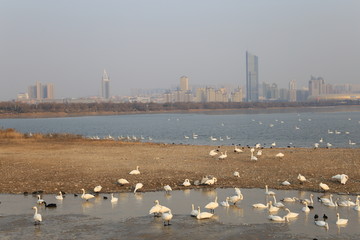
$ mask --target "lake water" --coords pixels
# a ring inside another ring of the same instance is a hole
[[[341,147],[350,148],[357,147],[360,143],[360,111],[350,112],[319,112],[315,109],[311,112],[291,113],[241,114],[225,112],[224,114],[195,113],[191,114],[148,114],[80,117],[62,118],[16,119],[0,119],[0,127],[7,128],[12,128],[25,133],[71,133],[91,137],[97,136],[103,138],[109,135],[115,138],[120,136],[141,139],[145,142],[150,141],[154,142],[201,145],[229,145],[233,144],[252,145],[259,143],[268,146],[275,141],[277,147],[285,147],[289,146],[300,147],[313,147],[322,137],[324,143],[320,143],[320,147],[326,147],[326,143],[331,143],[333,147]],[[353,142],[358,144],[349,144],[349,140]],[[210,137],[217,138],[213,142]]]
[[[174,191],[168,196],[165,192],[127,193],[114,193],[120,200],[114,204],[110,203],[110,194],[102,193],[95,198],[87,202],[71,194],[67,194],[64,200],[56,200],[54,195],[43,195],[42,198],[49,203],[56,203],[58,207],[54,209],[47,208],[37,205],[44,221],[39,225],[33,225],[33,208],[36,204],[37,196],[10,195],[0,194],[0,239],[63,239],[188,239],[314,239],[360,239],[360,233],[358,229],[360,222],[360,212],[355,211],[352,207],[339,207],[335,208],[327,207],[316,200],[320,193],[314,193],[314,207],[309,214],[301,211],[303,206],[300,202],[292,203],[284,203],[291,211],[299,213],[298,217],[285,223],[272,222],[267,218],[269,214],[267,210],[259,210],[252,207],[253,203],[264,203],[272,198],[265,195],[265,191],[261,189],[241,189],[245,198],[234,206],[216,208],[214,218],[205,220],[198,220],[190,216],[191,205],[200,206],[203,211],[206,204],[214,200],[218,196],[218,202],[223,201],[228,196],[234,195],[234,189],[192,189],[194,190]],[[173,217],[171,226],[164,226],[161,218],[155,218],[149,214],[149,209],[153,206],[156,199],[162,204],[172,209]],[[277,199],[288,197],[309,198],[310,192],[275,190]],[[314,225],[314,214],[321,216],[325,213],[328,217],[329,230]],[[336,215],[339,211],[341,218],[349,219],[348,225],[341,227],[336,226]],[[273,215],[285,216],[286,211],[280,210]],[[333,195],[334,200],[343,196]],[[355,197],[350,196],[354,202]],[[105,201],[104,196],[109,198]]]

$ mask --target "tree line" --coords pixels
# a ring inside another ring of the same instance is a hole
[[[32,103],[34,104],[17,102],[0,102],[0,114],[10,114],[33,113],[98,113],[102,112],[117,113],[155,112],[162,111],[180,111],[203,110],[232,109],[248,109],[257,108],[261,109],[268,108],[295,107],[312,107],[327,106],[350,105],[360,105],[360,101],[336,101],[302,102],[208,102],[204,103],[194,102],[159,103],[142,103],[138,102],[130,103],[115,103],[111,102],[83,103]]]

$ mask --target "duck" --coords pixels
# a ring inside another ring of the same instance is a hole
[[[139,175],[140,174],[139,167],[140,166],[136,166],[136,169],[129,172],[130,175]]]
[[[111,203],[115,203],[118,202],[118,198],[113,196],[113,193],[111,193]]]
[[[173,216],[170,209],[168,211],[163,213],[162,215],[163,223],[164,221],[164,226],[167,226],[171,225],[170,222],[170,221],[173,217]],[[166,225],[166,221],[167,221],[167,225]]]
[[[198,213],[198,209],[197,211],[194,207],[194,204],[192,204],[192,209],[190,215],[193,217],[197,217]]]
[[[210,212],[213,213],[214,213],[214,209],[218,207],[219,205],[217,201],[218,197],[216,196],[214,201],[209,203],[205,206],[206,209],[210,209]]]
[[[33,218],[35,222],[35,225],[37,225],[41,223],[42,221],[42,215],[38,213],[38,210],[36,206],[35,205],[32,209],[36,210],[35,211]]]
[[[63,196],[61,191],[60,190],[59,195],[57,195],[54,197],[58,200],[63,200]]]
[[[294,218],[298,217],[299,213],[291,212],[288,208],[284,208],[286,209],[284,210],[288,212],[287,215],[284,215],[288,218]]]
[[[90,199],[94,198],[95,196],[91,194],[85,194],[85,190],[84,189],[80,189],[83,191],[82,197],[81,195],[81,198],[86,200],[87,201]]]
[[[135,192],[143,187],[143,184],[141,183],[137,183],[135,186],[134,193],[137,193]]]
[[[337,213],[337,219],[336,224],[339,225],[346,225],[348,223],[348,219],[341,219],[339,215],[339,213]]]
[[[265,191],[266,189],[265,194],[268,195],[275,195],[275,192],[271,191],[268,190],[268,185],[265,185]]]
[[[200,210],[200,206],[198,206],[198,215],[195,217],[199,220],[204,219],[208,219],[212,217],[213,215],[213,213],[205,212],[201,212]]]
[[[171,189],[170,185],[165,185],[164,188],[165,192],[168,194],[172,191],[172,187]]]
[[[330,189],[328,185],[321,182],[319,185],[321,189],[325,190],[323,191],[328,191]]]
[[[228,201],[229,201],[229,197],[226,197],[225,201],[220,202],[220,205],[225,207],[229,207],[230,205]]]
[[[185,180],[182,185],[186,187],[190,186],[191,184],[189,180],[190,179],[185,179]]]
[[[102,187],[103,186],[99,185],[95,187],[94,188],[94,193],[99,193],[101,191]]]
[[[129,183],[126,179],[122,178],[121,178],[116,181],[122,186],[126,184],[130,184]]]

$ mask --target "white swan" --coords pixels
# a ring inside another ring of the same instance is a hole
[[[288,212],[287,215],[284,215],[288,218],[294,218],[298,217],[299,213],[292,212],[287,208],[284,209]]]
[[[285,180],[287,181],[283,181],[281,184],[281,185],[286,186],[287,186],[291,185],[289,181]]]
[[[39,195],[37,195],[38,201],[37,199],[37,204],[44,204],[44,200],[40,198],[42,197]]]
[[[129,184],[129,183],[126,179],[120,178],[122,179],[118,179],[117,182],[121,185]]]
[[[210,151],[209,153],[210,157],[211,155],[212,157],[217,155],[218,154],[218,150],[216,149],[214,149]]]
[[[330,198],[324,197],[319,198],[319,201],[323,203],[324,204],[328,203],[332,201],[332,196],[334,195],[330,194],[329,197]]]
[[[282,199],[281,200],[281,201],[286,202],[294,202],[298,200],[300,200],[296,197],[286,197]]]
[[[275,155],[275,157],[279,157],[280,158],[284,157],[284,154],[283,153],[279,153]]]
[[[54,197],[58,200],[63,200],[63,196],[61,191],[60,190],[59,195],[57,195]]]
[[[305,202],[309,205],[313,205],[313,194],[310,194],[310,199],[302,199],[299,201],[303,204],[305,204]]]
[[[143,187],[143,184],[141,183],[137,183],[135,186],[134,194],[135,193],[137,193],[135,192]]]
[[[235,193],[236,195],[229,197],[229,202],[233,203],[235,205],[238,201],[243,200],[243,196],[240,189],[239,188],[235,188]]]
[[[233,174],[234,177],[240,177],[240,175],[238,171],[235,171]]]
[[[205,206],[206,209],[210,209],[210,212],[214,213],[214,209],[218,207],[219,205],[217,201],[218,197],[216,196],[214,201],[209,203]]]
[[[149,214],[154,214],[154,216],[155,216],[160,213],[161,205],[160,205],[158,200],[153,201],[155,202],[155,205],[149,210]]]
[[[162,218],[164,222],[164,226],[166,226],[166,222],[167,220],[167,225],[171,225],[170,222],[170,221],[173,217],[173,216],[170,209],[168,210],[170,211],[165,212],[162,214]]]
[[[276,201],[276,198],[274,194],[273,196],[274,202],[274,206],[280,208],[285,207],[285,205],[283,203],[279,202]]]
[[[272,205],[272,201],[269,201],[269,207],[268,211],[271,213],[272,212],[277,212],[279,209],[280,208]]]
[[[35,211],[33,218],[35,222],[36,225],[41,223],[39,222],[42,222],[42,218],[41,214],[38,213],[38,210],[36,206],[35,205],[32,209],[36,210]]]
[[[113,193],[111,193],[111,203],[115,203],[118,202],[118,198],[113,196]]]
[[[317,226],[324,227],[328,230],[329,228],[329,226],[327,222],[320,220],[316,220],[315,223]]]
[[[356,206],[354,208],[355,211],[360,211],[360,202],[358,197],[360,196],[357,196],[356,202]]]
[[[330,194],[330,201],[328,202],[322,203],[326,206],[333,207],[337,207],[338,206],[337,202],[333,202],[332,197]]]
[[[199,211],[194,209],[194,204],[192,204],[192,210],[190,214],[192,217],[197,217],[198,213],[198,212]]]
[[[190,181],[188,180],[190,179],[185,179],[185,180],[182,185],[186,187],[191,185]]]
[[[255,155],[260,156],[262,155],[262,150],[258,150],[257,154]]]
[[[172,191],[172,187],[171,189],[170,185],[166,185],[165,184],[164,189],[166,192],[166,193],[170,193]]]
[[[268,190],[268,185],[265,185],[265,190],[266,188],[265,194],[268,195],[275,195],[275,192],[271,191]]]
[[[136,175],[140,174],[139,167],[140,166],[136,166],[136,169],[129,172],[130,175]]]
[[[307,181],[305,177],[306,176],[304,176],[299,173],[298,177],[297,178],[300,182],[301,184]]]
[[[208,219],[212,217],[213,215],[212,213],[206,212],[201,212],[200,210],[200,206],[198,206],[198,215],[195,217],[199,220],[204,219]]]
[[[229,207],[230,205],[228,201],[229,201],[229,197],[226,197],[226,200],[221,202],[220,201],[220,205],[225,207]]]
[[[281,217],[279,216],[273,215],[269,215],[268,218],[273,221],[279,222],[283,222],[288,221],[288,217],[286,216]]]
[[[85,190],[84,189],[80,189],[83,191],[82,197],[81,195],[81,198],[86,200],[87,201],[90,199],[94,198],[95,196],[91,194],[85,194]]]
[[[239,153],[243,152],[243,150],[239,148],[235,145],[234,148],[234,152]]]
[[[217,158],[221,160],[227,158],[227,151],[224,152],[226,153],[222,153],[221,151],[221,155]]]
[[[325,190],[323,191],[328,191],[330,189],[328,185],[321,182],[319,185],[321,189]]]
[[[213,185],[217,182],[217,178],[213,177],[211,178],[210,178],[203,184],[208,185]]]
[[[348,219],[341,219],[339,215],[339,213],[337,213],[337,219],[336,224],[339,225],[344,225],[348,223]]]
[[[345,174],[338,174],[334,176],[332,176],[332,179],[334,179],[338,181],[342,184],[346,184],[347,180],[348,182],[349,177]]]
[[[99,193],[101,191],[102,187],[103,186],[97,185],[99,186],[94,187],[94,191],[95,193]]]
[[[260,203],[255,203],[257,204],[253,204],[252,207],[254,208],[258,208],[262,209],[267,208],[269,207],[269,203],[265,204],[267,205]]]
[[[257,157],[253,155],[253,152],[251,152],[251,156],[250,160],[252,161],[256,161],[259,159]]]
[[[310,208],[308,206],[307,202],[305,202],[305,205],[302,209],[302,211],[306,213],[310,212]]]

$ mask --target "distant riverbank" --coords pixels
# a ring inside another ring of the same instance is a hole
[[[292,113],[315,112],[345,112],[360,111],[360,105],[340,105],[336,106],[326,106],[288,107],[255,107],[251,108],[229,109],[199,109],[177,110],[170,110],[148,111],[129,111],[121,112],[107,111],[85,112],[65,112],[61,111],[57,112],[43,112],[21,113],[0,113],[0,119],[19,118],[57,118],[70,117],[93,116],[99,116],[122,115],[137,114],[141,114],[182,113],[187,113],[218,114],[251,114]]]

